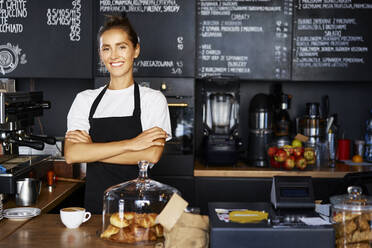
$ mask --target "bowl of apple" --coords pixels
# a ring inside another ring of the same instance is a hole
[[[281,169],[291,170],[296,168],[300,170],[304,170],[310,165],[315,164],[315,152],[314,148],[308,147],[304,148],[301,141],[294,139],[290,145],[285,145],[281,147],[275,146],[270,146],[267,151],[270,160],[270,164],[272,168]]]

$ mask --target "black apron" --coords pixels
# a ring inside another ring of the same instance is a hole
[[[89,116],[90,130],[90,135],[93,142],[108,142],[134,138],[142,132],[142,128],[140,116],[141,112],[140,107],[140,97],[138,84],[134,82],[134,110],[132,116],[120,117],[92,118],[98,105],[107,89],[108,85],[102,90],[93,103],[91,107]],[[104,191],[109,187],[138,177],[138,167],[135,165],[125,165],[111,164],[100,162],[95,162],[93,163],[88,163],[87,168],[85,199],[85,208],[89,211],[96,214],[102,214],[103,198]]]

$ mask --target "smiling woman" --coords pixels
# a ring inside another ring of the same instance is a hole
[[[139,44],[134,46],[128,36],[126,32],[119,28],[116,28],[105,31],[102,35],[100,39],[100,57],[105,66],[109,72],[111,76],[111,80],[115,82],[114,78],[120,78],[124,76],[131,76],[128,72],[132,71],[133,67],[133,63],[134,59],[138,57],[140,50]],[[111,87],[115,87],[114,83]]]
[[[100,58],[110,74],[110,82],[104,87],[92,90],[83,91],[77,95],[70,109],[68,116],[68,131],[65,137],[65,158],[68,163],[88,162],[87,173],[87,180],[85,196],[85,208],[94,213],[100,213],[102,209],[103,191],[111,186],[137,177],[137,168],[133,165],[142,160],[146,160],[153,163],[157,163],[161,156],[165,140],[171,132],[168,106],[165,97],[161,92],[140,86],[134,82],[133,73],[133,63],[140,53],[140,48],[137,35],[127,18],[116,16],[109,16],[104,26],[99,30],[98,37]]]

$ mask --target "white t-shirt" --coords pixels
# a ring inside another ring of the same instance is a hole
[[[141,122],[143,131],[156,126],[161,128],[166,131],[169,136],[167,140],[171,139],[171,129],[168,105],[165,96],[159,91],[146,87],[139,86],[141,111]],[[114,117],[132,116],[134,108],[134,85],[132,85],[126,89],[116,90],[107,89],[96,109],[93,118]],[[67,131],[78,130],[84,130],[89,133],[90,128],[89,119],[89,112],[94,101],[105,86],[100,87],[100,88],[92,90],[86,90],[77,94],[67,116]]]

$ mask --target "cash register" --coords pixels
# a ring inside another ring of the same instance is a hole
[[[2,154],[0,157],[0,194],[15,194],[15,183],[17,179],[28,177],[40,178],[44,176],[53,166],[49,159],[49,155],[31,155],[29,156],[19,155],[18,150],[19,146],[25,146],[40,150],[44,149],[44,143],[51,144],[57,143],[54,137],[46,136],[38,136],[32,134],[32,128],[36,118],[42,116],[44,109],[49,109],[51,105],[50,102],[43,99],[43,92],[39,91],[37,92],[0,92],[0,138]]]
[[[248,203],[219,202],[209,203],[210,231],[210,247],[215,248],[230,247],[228,248],[241,247],[259,248],[274,247],[299,248],[309,248],[334,247],[335,238],[333,226],[327,221],[321,218],[315,211],[315,204],[311,177],[273,177],[271,196],[271,202],[246,202]],[[267,218],[260,221],[234,222],[229,219],[229,213],[236,212],[242,213],[246,210],[267,213]],[[317,221],[313,226],[306,220]]]

